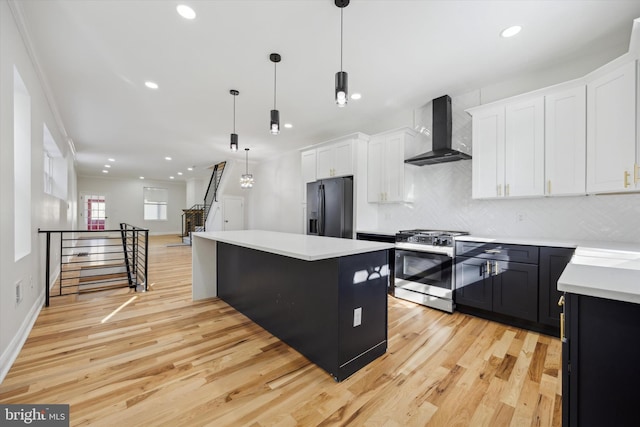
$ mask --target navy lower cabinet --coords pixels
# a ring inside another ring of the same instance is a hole
[[[454,293],[456,307],[459,311],[526,328],[529,323],[536,322],[538,315],[538,260],[539,250],[537,246],[458,241],[456,245],[456,288]]]
[[[494,242],[489,243],[456,241],[455,273],[455,302],[457,310],[469,314],[558,337],[560,330],[560,308],[557,302],[561,294],[557,289],[557,281],[571,258],[575,249],[569,248],[506,244]]]
[[[557,282],[565,268],[570,261],[575,250],[573,248],[541,247],[540,250],[539,273],[539,307],[538,322],[553,328],[559,332],[553,335],[559,336],[560,314],[562,310],[558,303],[562,292],[557,290]]]
[[[564,427],[638,426],[640,422],[640,416],[638,410],[638,388],[640,384],[640,338],[640,305],[632,303],[574,294],[566,294],[564,306],[565,314],[565,333],[562,350],[563,422]]]

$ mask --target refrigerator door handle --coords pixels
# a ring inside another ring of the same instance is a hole
[[[320,184],[318,188],[318,235],[323,236],[325,235],[325,196],[324,185]]]

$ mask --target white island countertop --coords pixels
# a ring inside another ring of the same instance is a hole
[[[192,236],[231,244],[244,247],[309,261],[313,261],[395,248],[393,244],[367,241],[318,236],[259,230],[239,230],[235,231],[197,232]]]

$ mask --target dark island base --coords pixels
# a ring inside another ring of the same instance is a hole
[[[387,290],[388,276],[380,276],[381,267],[388,264],[388,250],[379,251],[315,261],[307,261],[219,242],[217,242],[217,278],[218,294],[220,298],[299,352],[334,377],[335,381],[342,381],[387,351]],[[361,307],[361,325],[354,326],[355,311]]]

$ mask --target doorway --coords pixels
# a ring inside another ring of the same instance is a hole
[[[81,210],[80,215],[82,219],[83,229],[86,230],[103,230],[108,229],[106,210],[107,204],[105,195],[101,195],[89,193],[81,193],[80,197],[81,199]]]
[[[223,198],[223,205],[222,209],[223,213],[223,230],[240,230],[244,229],[244,197],[237,197],[227,196]]]

